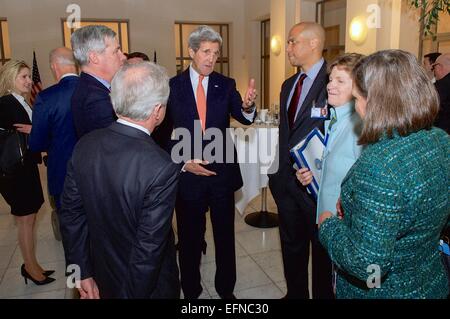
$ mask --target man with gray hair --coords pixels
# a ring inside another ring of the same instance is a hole
[[[127,58],[122,52],[115,32],[107,27],[100,25],[93,25],[80,28],[74,32],[71,37],[71,42],[75,57],[79,63],[81,67],[80,81],[72,97],[72,108],[74,119],[74,123],[78,138],[95,129],[107,127],[117,119],[112,107],[109,94],[111,81],[115,74]]]
[[[96,130],[84,136],[76,146],[69,164],[62,198],[61,229],[68,257],[68,262],[79,267],[81,278],[80,298],[179,298],[180,291],[173,232],[171,223],[173,214],[179,171],[168,155],[153,140],[149,134],[163,121],[169,92],[168,77],[164,68],[148,61],[135,64],[125,64],[112,81],[111,100],[119,119],[107,128]]]
[[[208,26],[200,26],[189,35],[189,54],[192,59],[190,67],[181,74],[171,79],[171,91],[168,107],[168,115],[160,130],[156,132],[162,145],[170,150],[170,134],[173,128],[189,129],[191,139],[188,143],[193,148],[182,153],[195,155],[184,159],[180,166],[182,171],[176,205],[179,255],[182,288],[185,297],[189,299],[199,298],[202,291],[200,272],[201,251],[205,249],[204,238],[207,212],[209,209],[213,228],[217,270],[215,277],[215,289],[222,299],[235,299],[233,292],[236,280],[236,268],[234,226],[234,192],[243,186],[243,182],[235,149],[232,150],[235,161],[230,163],[225,150],[216,149],[216,154],[223,153],[223,158],[213,161],[203,157],[204,150],[219,143],[225,148],[231,116],[244,125],[252,124],[255,116],[255,102],[256,96],[255,81],[251,79],[243,101],[238,91],[234,80],[214,71],[215,64],[220,55],[222,39],[218,33]],[[211,132],[220,130],[222,138],[208,139],[208,128]],[[197,154],[195,145],[200,145],[202,154]]]

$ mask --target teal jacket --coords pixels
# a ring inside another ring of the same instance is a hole
[[[342,183],[341,198],[345,217],[342,221],[335,217],[328,218],[320,227],[319,238],[337,269],[337,279],[336,290],[337,298],[446,298],[448,294],[448,282],[447,275],[438,250],[440,233],[448,221],[450,210],[449,198],[450,152],[450,138],[444,131],[434,128],[430,130],[422,130],[404,137],[396,135],[392,139],[382,138],[379,142],[367,146]],[[367,282],[378,283],[374,280],[377,270],[379,270],[380,284],[379,288],[368,288]]]

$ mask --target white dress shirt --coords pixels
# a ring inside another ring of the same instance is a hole
[[[196,102],[197,102],[197,95],[196,97],[197,92],[197,88],[200,74],[193,68],[191,63],[189,70],[190,70],[190,77],[193,91]],[[209,82],[209,76],[204,76],[203,81],[202,79],[202,84],[205,94],[205,98],[207,99],[208,86]],[[248,113],[243,110],[242,109],[242,113],[245,118],[250,121],[253,121],[255,110],[251,113]]]
[[[29,117],[31,123],[32,119],[32,110],[29,104],[28,104],[23,96],[18,94],[14,92],[10,93],[16,98],[23,107],[27,113]]]

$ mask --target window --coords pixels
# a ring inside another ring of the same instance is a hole
[[[122,52],[129,53],[129,41],[129,20],[110,20],[88,19],[82,19],[80,22],[80,26],[82,27],[90,25],[103,25],[108,27],[116,32],[119,43],[121,47]],[[63,32],[63,43],[66,48],[71,48],[71,44],[70,42],[71,34],[76,30],[73,28],[69,28],[66,22],[66,18],[62,18],[61,20]]]
[[[9,38],[9,34],[8,23],[6,19],[7,18],[0,18],[0,65],[4,64],[11,59],[11,51]]]
[[[261,86],[261,104],[262,108],[269,108],[270,94],[270,19],[261,21],[261,82],[260,80]]]
[[[205,23],[195,23],[175,22],[174,29],[176,56],[176,66],[177,74],[179,74],[185,70],[189,65],[191,61],[188,51],[188,40],[189,36],[199,25],[203,25]],[[208,25],[220,34],[223,41],[221,50],[215,66],[215,71],[226,76],[230,76],[229,43],[229,24],[224,24],[210,23]]]
[[[331,62],[335,58],[345,52],[345,38],[346,16],[346,0],[324,0],[316,3],[316,22],[321,24],[325,30],[325,42],[323,54],[324,59],[328,62]]]

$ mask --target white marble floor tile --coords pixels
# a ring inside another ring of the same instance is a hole
[[[253,231],[257,229],[259,229],[249,225],[245,222],[245,217],[249,214],[251,213],[259,210],[254,209],[253,207],[247,206],[246,211],[245,209],[244,215],[241,216],[240,214],[236,212],[235,221],[235,233],[237,233],[251,231]]]
[[[235,287],[235,291],[237,291],[260,286],[271,283],[271,281],[269,278],[253,260],[248,256],[245,256],[236,258],[237,272],[237,278]],[[217,296],[217,293],[214,287],[214,279],[216,268],[215,262],[210,263],[201,265],[201,272],[202,278],[208,290],[211,297]]]
[[[278,282],[276,282],[276,284],[281,291],[282,291],[283,295],[286,295],[287,291],[287,285],[285,280]]]
[[[14,225],[14,227],[6,229],[0,229],[0,241],[1,245],[8,246],[17,244],[17,229]]]
[[[0,268],[0,284],[1,284],[5,271],[6,273],[6,268]]]
[[[0,285],[0,298],[5,298],[12,297],[29,295],[63,289],[66,287],[65,268],[65,262],[59,262],[57,263],[52,263],[42,264],[43,269],[51,269],[55,270],[55,274],[51,276],[57,280],[47,285],[38,286],[29,280],[27,286],[24,282],[24,278],[21,276],[19,267],[11,268],[7,269],[7,270]]]
[[[249,254],[253,254],[262,252],[267,251],[276,250],[280,250],[281,248],[278,228],[271,228],[269,229],[259,229],[252,231],[247,232],[243,232],[236,234],[236,239]]]
[[[279,299],[285,295],[283,293],[278,286],[272,283],[270,284],[261,286],[243,290],[237,291],[236,290],[235,294],[238,299]]]
[[[284,280],[283,267],[282,257],[281,250],[275,250],[277,251],[261,252],[263,253],[252,254],[251,257],[263,270],[270,278],[272,281],[277,282]]]
[[[16,229],[15,223],[14,216],[9,213],[5,213],[7,214],[1,214],[0,217],[0,230]]]
[[[36,254],[38,262],[42,264],[54,262],[65,261],[63,247],[61,242],[54,239],[48,239],[44,240],[38,239],[36,242],[37,247],[36,248]],[[19,267],[23,263],[23,259],[21,254],[20,249],[17,249],[11,261],[10,268]]]
[[[8,268],[8,266],[10,263],[12,257],[16,249],[17,245],[8,245],[6,246],[0,246],[0,269]]]
[[[60,290],[56,290],[45,292],[28,295],[12,297],[11,299],[65,299],[65,289],[58,289]]]

